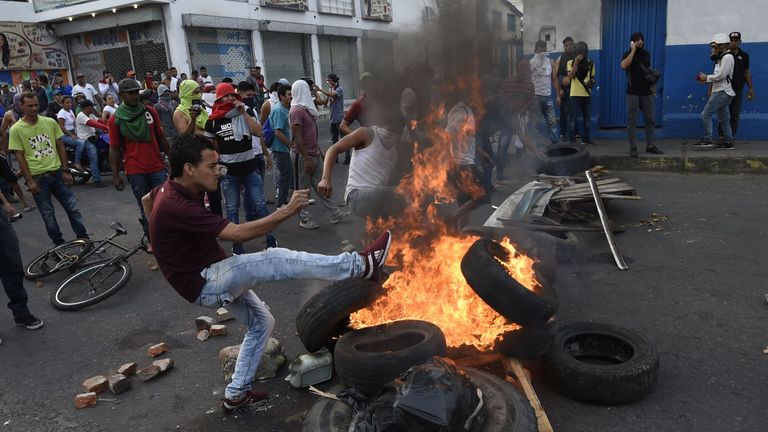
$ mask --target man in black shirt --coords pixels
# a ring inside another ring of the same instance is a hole
[[[564,141],[569,135],[568,125],[569,126],[570,84],[564,83],[563,79],[567,74],[567,63],[575,57],[573,53],[575,46],[573,38],[569,36],[563,40],[563,47],[564,51],[560,58],[555,63],[555,68],[557,72],[557,76],[560,81],[560,133]]]
[[[743,99],[743,90],[745,83],[750,87],[746,98],[751,101],[754,97],[754,92],[749,63],[749,54],[740,48],[741,36],[741,32],[732,32],[729,34],[730,42],[730,51],[734,57],[734,69],[731,84],[735,94],[729,106],[730,114],[730,122],[733,136],[735,139],[740,117],[741,107]],[[721,125],[718,125],[718,131],[721,138],[723,138],[724,133]]]
[[[627,89],[628,133],[630,148],[630,157],[638,157],[635,136],[638,109],[642,110],[645,124],[646,142],[646,153],[663,154],[663,152],[654,145],[653,138],[655,123],[654,103],[655,93],[655,87],[646,80],[646,73],[651,66],[651,53],[644,48],[644,37],[642,33],[636,32],[631,35],[630,49],[624,53],[620,64],[621,68],[627,71],[628,85]]]

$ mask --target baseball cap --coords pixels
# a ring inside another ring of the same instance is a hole
[[[118,88],[119,92],[125,92],[138,91],[142,89],[141,85],[134,79],[126,78],[121,80],[118,84]]]
[[[715,34],[710,42],[710,44],[728,44],[730,41],[729,37],[724,33],[719,33]]]
[[[739,32],[734,31],[729,34],[729,39],[736,39],[740,41],[741,39],[741,33]]]
[[[82,77],[86,77],[85,76],[83,73],[77,73],[76,78]]]
[[[290,86],[290,82],[285,78],[280,78],[278,81],[279,83],[283,85]]]

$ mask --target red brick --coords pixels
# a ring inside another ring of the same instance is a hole
[[[82,383],[83,387],[87,393],[89,392],[100,393],[107,389],[108,381],[106,377],[99,375],[100,376],[95,376],[86,380]]]
[[[165,343],[159,343],[149,347],[148,351],[148,355],[151,357],[155,357],[163,353],[168,351]]]
[[[152,363],[152,364],[158,367],[159,367],[161,373],[164,373],[173,367],[174,363],[172,359],[168,358],[164,359],[157,360]]]
[[[122,374],[116,374],[109,377],[108,384],[109,382],[109,388],[112,393],[116,395],[130,390],[132,386],[129,378]]]
[[[143,381],[148,381],[156,377],[160,373],[160,369],[157,365],[153,364],[137,371],[137,376]]]
[[[210,332],[211,336],[222,336],[227,334],[227,332],[226,325],[219,324],[211,326]]]
[[[94,392],[87,392],[89,393],[78,394],[75,399],[75,407],[78,409],[84,408],[96,405],[97,401],[97,394]]]
[[[129,363],[127,363],[123,365],[118,368],[117,373],[125,376],[128,377],[132,376],[136,374],[137,367],[137,363],[133,362]]]

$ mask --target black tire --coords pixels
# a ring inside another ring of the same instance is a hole
[[[493,350],[506,356],[518,359],[531,360],[539,358],[545,354],[549,349],[556,333],[558,328],[557,323],[554,319],[550,319],[543,327],[537,328],[524,327],[504,333],[500,339],[495,342]]]
[[[559,176],[569,176],[583,172],[591,168],[591,163],[588,151],[582,145],[568,144],[555,144],[544,149],[543,154],[540,158],[541,162],[541,166],[540,170],[543,174]]]
[[[342,334],[346,329],[346,323],[350,314],[371,305],[382,294],[381,283],[358,278],[350,278],[335,282],[325,287],[308,300],[298,311],[296,319],[296,326],[299,337],[308,352],[314,352],[325,346],[332,350],[334,339]]]
[[[351,407],[344,402],[322,397],[313,405],[302,425],[301,432],[348,432],[352,421],[353,411]],[[336,395],[344,389],[344,385],[336,385],[327,391]]]
[[[553,316],[560,304],[554,297],[548,298],[529,290],[508,274],[506,270],[496,261],[497,257],[503,260],[507,259],[508,250],[498,243],[488,240],[480,239],[473,244],[462,259],[461,270],[468,284],[490,307],[509,320],[522,326],[540,327]]]
[[[538,432],[538,425],[536,415],[527,398],[517,390],[514,386],[491,374],[466,367],[465,371],[470,381],[482,391],[486,421],[482,432]]]
[[[93,244],[90,240],[77,239],[62,244],[50,249],[37,257],[29,264],[25,268],[25,277],[29,280],[36,280],[65,269],[69,268],[79,261],[81,255],[91,249]]]
[[[434,356],[444,356],[446,351],[445,337],[440,329],[435,325],[426,321],[404,320],[361,329],[344,334],[337,342],[334,352],[334,364],[337,373],[344,383],[359,390],[364,394],[374,396],[388,383],[413,366],[424,363]]]
[[[655,347],[641,335],[633,331],[613,325],[583,322],[566,325],[558,331],[549,350],[543,359],[542,368],[544,375],[550,384],[563,394],[573,399],[594,404],[615,405],[630,403],[640,400],[654,388],[658,377],[659,359]]]
[[[117,261],[93,265],[82,269],[65,280],[51,295],[51,303],[56,309],[68,311],[75,310],[101,302],[115,293],[129,281],[133,270],[125,260],[117,260]]]

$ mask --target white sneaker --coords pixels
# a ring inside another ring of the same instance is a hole
[[[314,221],[310,219],[311,220],[305,221],[300,221],[299,226],[306,229],[318,229],[319,225]]]

